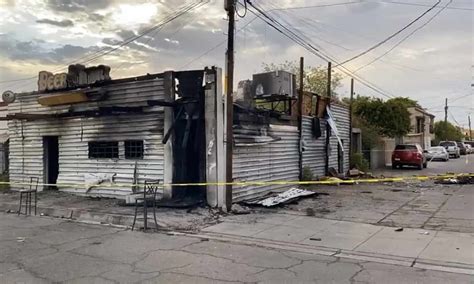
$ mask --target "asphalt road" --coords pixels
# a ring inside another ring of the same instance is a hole
[[[472,283],[472,276],[417,268],[299,252],[283,249],[272,249],[185,236],[135,232],[103,226],[81,224],[43,217],[20,217],[10,214],[0,214],[0,283]]]
[[[436,175],[448,173],[474,173],[474,154],[462,156],[460,158],[456,159],[451,158],[448,162],[440,161],[432,161],[428,163],[428,167],[426,169],[420,170],[414,167],[409,167],[405,166],[401,169],[393,169],[388,167],[384,169],[376,170],[373,172],[377,175],[392,176],[401,176],[424,175]]]

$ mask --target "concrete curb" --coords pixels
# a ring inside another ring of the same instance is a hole
[[[191,234],[175,233],[178,234],[203,239],[247,245],[296,252],[321,255],[330,256],[381,263],[409,267],[462,274],[474,275],[474,265],[441,261],[413,258],[415,257],[406,257],[373,253],[344,250],[333,248],[290,243],[263,239],[258,238],[237,236],[228,234],[220,234],[208,232],[203,232],[200,234]]]
[[[169,230],[164,226],[161,231],[169,235],[179,235],[191,237],[251,246],[311,254],[330,256],[374,262],[408,267],[464,274],[474,275],[474,266],[462,263],[456,263],[414,258],[354,251],[327,247],[300,244],[250,237],[239,236],[230,234],[214,233],[210,232],[192,233],[180,231],[173,231]],[[99,212],[93,212],[82,209],[63,209],[37,206],[37,216],[43,216],[63,219],[83,223],[98,225],[105,225],[117,227],[125,229],[130,228],[133,221],[133,216],[128,215],[110,214]],[[0,208],[5,211],[16,214],[18,208],[18,204],[8,203],[0,203]]]
[[[45,216],[64,219],[94,224],[108,224],[112,225],[130,227],[133,221],[133,216],[128,215],[110,214],[105,213],[101,212],[92,212],[87,210],[76,208],[67,209],[46,207],[37,206],[37,216]],[[0,208],[5,212],[13,214],[17,214],[18,210],[18,204],[6,203],[1,203]],[[34,214],[32,211],[32,217]]]

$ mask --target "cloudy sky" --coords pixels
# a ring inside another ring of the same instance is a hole
[[[212,0],[117,50],[96,58],[97,52],[104,52],[117,47],[119,43],[168,19],[192,0],[149,0],[0,0],[0,90],[28,91],[36,89],[36,75],[41,70],[60,72],[69,64],[89,61],[87,65],[107,64],[111,66],[113,78],[127,77],[170,70],[195,69],[213,65],[224,67],[224,59],[227,21],[221,0]],[[377,61],[360,70],[356,74],[389,95],[411,97],[442,119],[444,99],[450,100],[450,121],[467,127],[467,116],[474,113],[473,76],[473,0],[453,0],[445,10],[435,16],[450,0],[441,0],[439,5],[409,28],[384,44],[363,56],[344,65],[347,69],[356,70],[398,45],[394,49]],[[352,57],[378,43],[400,29],[435,4],[438,0],[252,0],[271,15],[309,40],[320,50],[340,62]],[[236,55],[236,80],[245,79],[262,70],[262,63],[276,63],[295,60],[304,55],[307,65],[318,66],[326,63],[282,35],[248,12],[244,18],[237,18]],[[382,96],[356,81],[356,92],[363,95]],[[338,91],[343,97],[349,94],[349,78]],[[415,30],[413,34],[397,45],[399,41]],[[244,8],[239,5],[239,14],[244,14]]]

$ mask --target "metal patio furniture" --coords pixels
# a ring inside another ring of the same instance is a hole
[[[39,182],[39,178],[37,177],[30,177],[29,189],[20,190],[20,202],[19,206],[18,215],[22,214],[21,210],[22,208],[23,198],[25,201],[25,215],[31,215],[32,200],[32,196],[34,193],[34,213],[36,216],[37,212],[37,191]],[[25,195],[25,198],[22,197]]]
[[[156,216],[156,197],[158,189],[160,184],[160,180],[146,180],[144,183],[143,191],[135,193],[142,195],[135,199],[135,209],[134,218],[132,226],[132,230],[133,232],[136,222],[138,213],[141,208],[143,212],[143,223],[144,225],[143,228],[145,232],[148,228],[148,206],[150,205],[152,206],[153,216],[155,224],[155,229],[159,228],[158,227]]]

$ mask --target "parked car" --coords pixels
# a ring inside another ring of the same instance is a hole
[[[470,145],[474,150],[474,141],[465,141],[464,143],[468,145]]]
[[[392,168],[396,168],[401,167],[405,165],[414,166],[418,167],[420,170],[427,167],[427,159],[424,154],[423,150],[419,144],[400,144],[396,146],[394,151],[392,155]]]
[[[465,142],[456,142],[458,147],[459,147],[460,151],[460,155],[467,155],[467,149],[465,144],[463,143]]]
[[[428,149],[426,153],[426,157],[429,161],[434,160],[438,160],[449,161],[449,154],[445,148],[441,146],[436,146]]]
[[[449,155],[454,157],[455,158],[459,158],[460,156],[460,150],[455,141],[441,141],[439,144],[439,146],[441,146],[445,148],[449,154]]]
[[[467,154],[471,154],[474,153],[474,149],[469,143],[468,145],[465,141],[465,145],[467,149]]]

